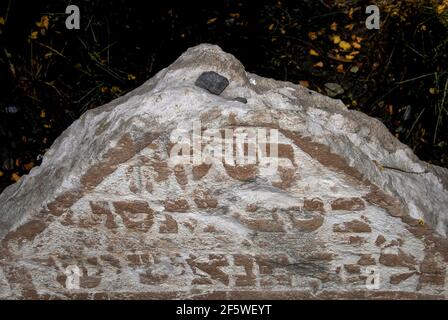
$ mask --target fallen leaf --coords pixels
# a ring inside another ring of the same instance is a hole
[[[352,60],[356,57],[352,55],[351,55],[347,55],[344,57],[348,60]]]
[[[111,88],[111,92],[115,94],[118,94],[122,92],[122,91],[118,86],[114,86]]]
[[[103,88],[102,86],[100,90],[101,92],[101,93],[105,94],[109,92],[109,88],[107,86],[103,86]]]
[[[0,24],[3,25],[5,24],[5,19],[4,18],[0,16]]]
[[[268,30],[271,31],[272,31],[275,25],[273,24],[275,23],[273,23],[269,25]]]
[[[342,57],[338,54],[334,55],[330,53],[328,53],[327,56],[331,59],[341,62],[351,62],[351,60],[346,59]]]
[[[240,18],[240,13],[230,13],[229,16],[236,19]]]
[[[30,36],[30,39],[34,39],[33,40],[37,39],[38,35],[38,32],[37,31],[33,31]]]
[[[350,8],[348,14],[349,19],[353,19],[354,8]]]
[[[315,49],[310,49],[309,54],[312,56],[319,56],[319,53],[314,50]]]
[[[40,114],[41,119],[42,118],[45,118],[46,116],[45,110],[42,110]]]
[[[16,182],[20,180],[20,175],[17,173],[13,173],[11,177],[11,180],[15,182]]]
[[[44,15],[46,16],[42,16],[40,22],[36,22],[36,26],[40,27],[38,28],[43,28],[48,29],[49,25],[49,20],[48,16]]]
[[[333,31],[337,31],[337,23],[335,22],[333,22],[330,27],[331,30]]]
[[[389,115],[390,113],[392,116],[393,112],[393,106],[394,105],[390,104],[387,106],[388,108]]]
[[[314,67],[323,68],[324,66],[323,61],[322,63],[321,61],[316,63],[312,66]]]
[[[218,18],[214,17],[216,18],[212,18],[207,21],[207,24],[212,24],[216,22]]]
[[[331,40],[332,40],[334,44],[339,44],[341,41],[341,39],[339,35],[333,35],[332,37],[331,35]]]
[[[353,42],[352,45],[355,49],[361,49],[361,45],[359,43],[355,42]]]
[[[353,66],[350,70],[350,72],[355,73],[356,73],[360,70],[359,69],[357,66]]]
[[[339,47],[346,51],[350,50],[351,48],[351,44],[345,41],[341,41],[339,44]]]
[[[4,176],[4,172],[2,171],[0,171],[0,177]]]
[[[314,40],[318,38],[316,37],[318,37],[316,32],[308,32],[308,38],[309,36],[310,40]]]
[[[349,24],[344,27],[344,28],[350,31],[353,30],[354,26],[354,24]]]
[[[437,92],[436,88],[430,88],[429,90],[430,94],[435,95]]]
[[[34,167],[34,163],[32,162],[25,164],[22,166],[28,171],[29,171]]]
[[[309,81],[304,80],[300,80],[302,81],[299,81],[299,84],[304,87],[308,88],[309,86]]]
[[[131,81],[136,79],[136,77],[132,74],[128,74],[128,80]]]
[[[344,67],[344,65],[343,64],[339,64],[336,69],[338,73],[343,73],[345,72]]]

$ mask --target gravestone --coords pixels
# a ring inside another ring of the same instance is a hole
[[[394,138],[380,122],[359,112],[348,110],[342,103],[292,83],[277,81],[246,72],[239,61],[216,46],[204,44],[188,50],[171,65],[130,93],[101,107],[88,111],[59,137],[45,155],[42,165],[0,194],[0,298],[15,299],[146,299],[217,298],[239,299],[366,298],[446,298],[448,293],[447,273],[448,171],[420,161],[409,148]],[[211,71],[228,79],[228,85],[217,95],[194,85],[201,74]]]

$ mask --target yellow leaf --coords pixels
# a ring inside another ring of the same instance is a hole
[[[25,164],[22,166],[28,171],[29,171],[34,167],[34,163],[32,162]]]
[[[49,124],[44,124],[44,128],[49,129],[51,128],[51,125]]]
[[[339,64],[336,69],[338,73],[344,73],[344,66],[343,64]]]
[[[15,182],[16,182],[20,180],[20,175],[17,173],[13,173],[11,177],[11,180]]]
[[[344,27],[344,28],[350,31],[354,28],[354,24],[349,24]]]
[[[233,18],[237,18],[236,19],[240,18],[240,13],[230,13],[229,16]]]
[[[0,24],[3,25],[5,24],[5,19],[4,18],[0,16]]]
[[[423,225],[421,226],[425,225],[425,222],[421,217],[418,221],[419,225]]]
[[[45,54],[44,57],[46,59],[48,59],[53,55],[52,52],[49,52]]]
[[[323,68],[324,66],[323,61],[322,63],[321,61],[316,63],[312,66],[314,67]]]
[[[101,92],[101,93],[105,94],[109,92],[109,88],[107,86],[103,86],[103,88],[102,86],[100,90]]]
[[[216,22],[217,20],[216,16],[215,18],[212,18],[207,21],[207,24],[212,24]]]
[[[41,119],[42,118],[45,118],[46,116],[45,110],[42,110],[40,114]]]
[[[332,31],[337,31],[337,23],[335,22],[333,22],[330,27]]]
[[[268,30],[271,31],[272,31],[275,25],[273,24],[275,23],[273,23],[269,25]]]
[[[361,45],[359,43],[355,42],[353,42],[352,45],[355,49],[361,49]]]
[[[111,92],[115,94],[118,94],[122,92],[122,91],[118,86],[114,86],[111,88]]]
[[[313,49],[312,48],[309,52],[310,55],[313,56],[319,56],[319,53],[317,52]]]
[[[430,88],[429,90],[430,94],[435,95],[437,92],[436,88]]]
[[[339,44],[339,47],[346,51],[350,50],[351,48],[351,47],[350,43],[349,43],[345,41],[341,41]]]
[[[134,80],[137,78],[132,74],[128,74],[128,79],[129,81]]]
[[[350,8],[349,13],[348,11],[348,16],[351,20],[352,18],[353,20],[354,8]]]
[[[308,35],[308,37],[311,39],[309,40],[313,40],[317,39],[317,33],[315,32],[309,32]]]
[[[352,55],[351,55],[347,55],[344,57],[348,60],[352,60],[356,57]]]
[[[48,16],[44,15],[46,16],[42,16],[40,22],[36,22],[36,26],[40,27],[38,28],[43,28],[48,29],[49,25],[49,20]]]
[[[341,41],[341,39],[339,35],[333,35],[332,37],[331,35],[331,40],[332,40],[334,44],[339,44]]]
[[[0,171],[0,177],[4,176],[4,172],[2,171]]]
[[[30,38],[34,40],[37,39],[38,35],[38,32],[37,31],[33,31],[30,36]]]

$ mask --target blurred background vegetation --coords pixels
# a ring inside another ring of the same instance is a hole
[[[135,88],[173,61],[189,47],[205,42],[217,44],[240,59],[248,71],[267,77],[299,83],[312,89],[341,99],[352,109],[356,109],[381,120],[397,138],[411,147],[422,160],[448,167],[448,132],[446,128],[448,119],[448,0],[402,0],[378,1],[312,0],[306,1],[268,0],[244,1],[240,0],[186,1],[175,3],[168,1],[155,2],[115,0],[40,1],[2,0],[0,6],[0,191],[37,165],[56,137],[85,111],[103,104]],[[379,5],[381,12],[381,30],[367,30],[365,26],[365,8],[371,4]],[[81,9],[81,30],[65,29],[65,7],[74,3]]]

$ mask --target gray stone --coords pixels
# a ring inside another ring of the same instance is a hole
[[[292,83],[263,78],[245,71],[239,60],[215,46],[203,44],[188,50],[172,64],[132,92],[99,108],[88,111],[59,137],[44,156],[42,164],[0,194],[0,299],[130,299],[134,298],[159,299],[257,298],[262,299],[348,299],[352,298],[387,299],[447,298],[446,268],[448,259],[447,229],[448,223],[448,170],[420,161],[407,146],[402,144],[378,121],[360,112],[348,110],[342,103]],[[204,70],[214,70],[232,81],[223,97],[209,94],[193,84]],[[224,158],[211,153],[221,134],[227,155],[248,154],[252,144],[256,156],[237,163],[232,156]],[[234,103],[233,97],[245,97],[251,104]]]
[[[325,90],[329,97],[335,97],[344,93],[344,90],[341,85],[340,85],[336,83],[326,83],[325,86]]]
[[[211,93],[216,95],[220,95],[225,89],[229,84],[229,80],[225,77],[224,77],[217,73],[212,71],[208,71],[201,74],[198,78],[195,83],[195,85],[199,87],[207,90]]]

